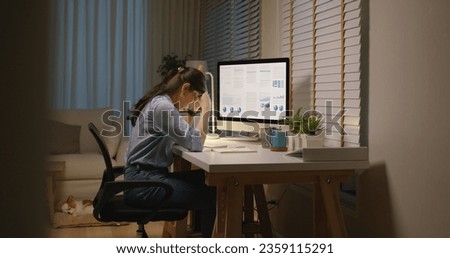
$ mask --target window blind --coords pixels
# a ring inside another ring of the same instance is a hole
[[[361,22],[360,18],[361,0],[282,0],[281,16],[282,20],[282,55],[290,56],[292,65],[291,69],[292,83],[291,87],[292,93],[292,109],[297,110],[300,106],[305,111],[310,109],[318,111],[324,115],[325,129],[325,146],[333,147],[344,146],[360,146],[360,116],[361,112],[360,87],[360,76]]]
[[[216,75],[216,66],[218,61],[227,60],[258,59],[260,55],[260,0],[205,0],[201,2],[200,16],[201,14],[201,58],[207,61],[210,72]]]

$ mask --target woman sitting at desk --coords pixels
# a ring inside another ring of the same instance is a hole
[[[202,72],[193,68],[181,68],[172,72],[158,85],[151,90],[136,103],[131,120],[133,126],[126,156],[126,166],[124,174],[126,180],[151,180],[163,182],[172,186],[174,191],[170,199],[165,202],[164,206],[175,208],[182,208],[200,210],[201,214],[201,229],[203,237],[210,237],[214,223],[216,206],[215,201],[215,188],[206,186],[203,170],[169,173],[168,168],[173,163],[172,145],[178,144],[192,151],[202,151],[206,135],[208,119],[210,108],[210,99],[206,91],[205,78]],[[164,190],[157,188],[139,188],[125,192],[125,199],[131,205],[139,207],[151,207],[160,200]],[[190,108],[194,107],[194,103],[199,103],[201,110],[200,119],[195,127],[190,126],[179,113],[180,109]]]

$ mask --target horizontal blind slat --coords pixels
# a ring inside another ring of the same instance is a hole
[[[321,83],[317,85],[316,86],[316,90],[319,91],[331,91],[336,90],[334,91],[339,91],[341,90],[341,86],[340,82],[336,82],[334,83]]]
[[[359,89],[357,90],[345,90],[344,95],[345,99],[359,99],[360,97],[360,91]]]

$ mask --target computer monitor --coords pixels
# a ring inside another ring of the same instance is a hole
[[[237,122],[244,124],[253,123],[269,125],[277,125],[283,122],[288,115],[289,117],[290,107],[289,58],[273,58],[268,59],[229,61],[224,61],[218,62],[218,89],[216,103],[217,101],[217,123],[221,130],[232,130],[237,131],[228,126],[230,121]],[[257,127],[250,125],[251,130],[258,130],[259,126]]]

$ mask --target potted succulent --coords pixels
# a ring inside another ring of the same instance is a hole
[[[184,59],[180,59],[177,54],[172,53],[163,57],[162,62],[159,66],[157,72],[163,77],[164,77],[171,71],[180,67],[185,67],[186,61],[192,56],[190,55],[185,55]]]
[[[303,116],[300,113],[302,108],[299,108],[293,116],[289,118],[286,118],[287,123],[290,127],[290,131],[295,134],[297,134],[301,133],[303,120]]]
[[[315,111],[308,111],[301,114],[301,108],[299,108],[293,116],[286,119],[289,125],[292,133],[301,136],[302,147],[322,147],[324,138],[323,131],[323,117],[319,112]]]

